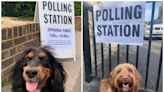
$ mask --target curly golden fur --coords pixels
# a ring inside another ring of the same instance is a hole
[[[136,69],[134,65],[126,63],[122,64],[120,64],[113,69],[109,76],[107,80],[101,80],[100,85],[100,92],[138,92],[141,84],[141,76],[137,69]]]

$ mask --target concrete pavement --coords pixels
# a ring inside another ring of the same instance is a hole
[[[81,92],[81,33],[80,31],[76,31],[75,42],[76,40],[75,44],[76,42],[76,60],[74,63],[73,59],[67,59],[62,61],[63,64],[66,71],[68,75],[68,76],[65,86],[65,92]]]

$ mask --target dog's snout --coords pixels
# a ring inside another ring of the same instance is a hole
[[[124,82],[127,82],[129,78],[127,77],[129,76],[123,76],[122,79]]]
[[[32,78],[36,76],[38,72],[36,71],[38,70],[28,70],[27,69],[26,74],[29,78]]]
[[[126,79],[130,78],[126,75],[121,77],[126,80]]]

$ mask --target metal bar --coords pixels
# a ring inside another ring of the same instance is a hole
[[[111,44],[109,44],[109,73],[111,70]]]
[[[117,64],[121,63],[119,62],[120,56],[119,58],[120,49],[120,45],[118,43],[117,48]]]
[[[96,52],[97,54],[96,49],[95,34],[94,23],[94,22],[93,9],[93,5],[91,10],[92,12],[92,26],[93,32],[92,30],[93,34],[93,38],[92,36],[93,40],[94,52],[94,56],[95,68],[95,74],[97,77],[97,56]]]
[[[126,52],[126,60],[127,64],[129,61],[128,56],[129,58],[129,45],[127,45]]]
[[[101,53],[102,65],[102,78],[104,78],[104,54],[103,47],[103,43],[101,43]]]
[[[137,46],[136,53],[136,67],[138,70],[138,64],[139,52],[139,46]]]
[[[99,76],[91,75],[91,77],[100,81],[101,81],[102,78]]]
[[[158,70],[158,75],[156,85],[156,90],[155,88],[156,92],[158,92],[159,82],[160,78],[160,74],[162,65],[162,55],[163,57],[162,49],[163,45],[162,43],[161,48],[160,57]]]
[[[148,75],[149,70],[148,72],[149,68],[150,55],[151,49],[151,43],[152,37],[153,23],[155,10],[155,2],[152,2],[152,12],[151,16],[152,14],[151,19],[151,23],[150,28],[151,26],[150,30],[149,43],[148,48],[147,61],[146,70],[145,83],[145,89],[147,89],[147,85]]]
[[[85,80],[86,82],[90,82],[92,79],[93,78],[89,75],[92,75],[92,70],[91,61],[90,44],[89,30],[89,26],[88,23],[89,25],[88,20],[88,11],[89,5],[88,7],[87,3],[84,2],[83,5],[83,14],[86,14],[84,15],[83,16],[83,30],[84,28],[83,35],[83,46],[84,58],[85,72]]]

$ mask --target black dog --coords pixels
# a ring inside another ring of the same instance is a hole
[[[61,63],[59,63],[55,57],[46,49],[48,48],[43,48],[37,49],[31,48],[27,50],[26,50],[22,56],[20,60],[17,61],[12,71],[11,77],[12,81],[11,80],[12,86],[12,92],[33,92],[37,91],[42,92],[64,92],[64,84],[66,80],[66,73]]]

